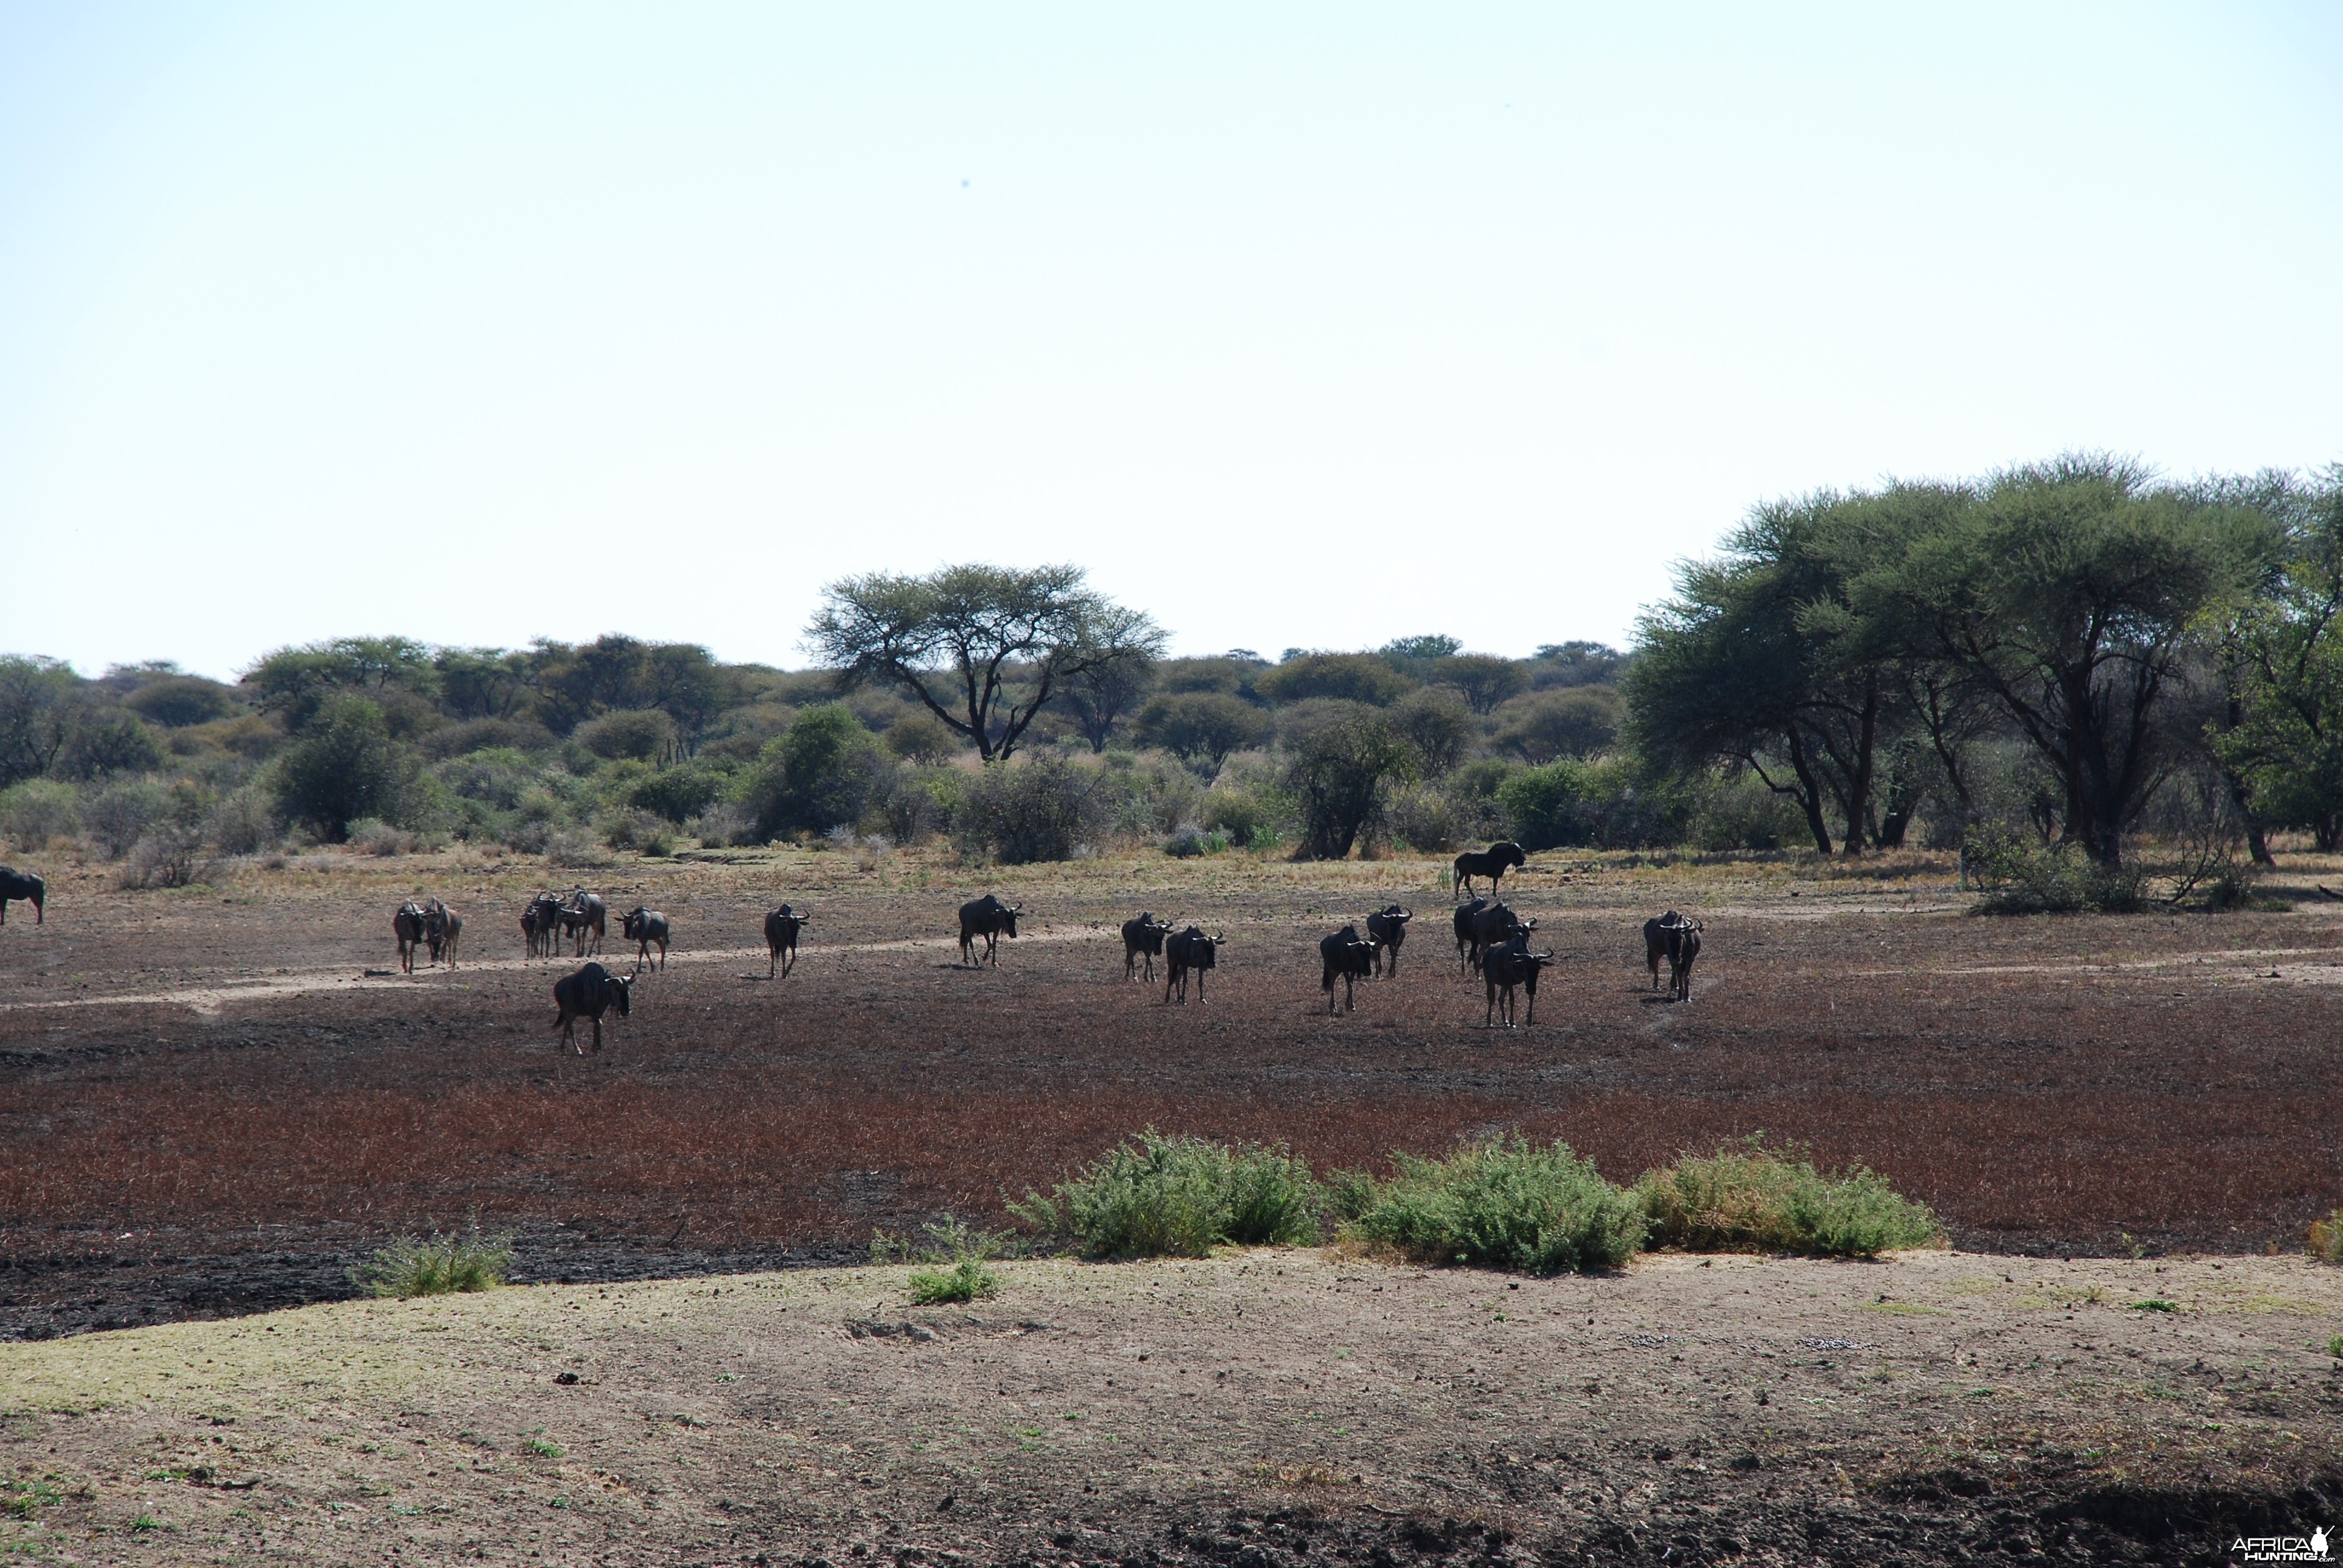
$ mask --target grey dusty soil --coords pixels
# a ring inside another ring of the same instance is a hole
[[[802,1271],[708,1281],[530,1288],[410,1302],[342,1302],[256,1317],[0,1346],[0,1448],[22,1515],[0,1524],[0,1546],[66,1561],[243,1563],[1127,1563],[2227,1562],[2239,1534],[2300,1533],[2343,1520],[2343,1383],[2325,1340],[2343,1326],[2343,1272],[2295,1258],[2045,1262],[1950,1251],[1867,1263],[1657,1255],[1614,1277],[1534,1280],[1400,1266],[1317,1251],[1257,1251],[1150,1264],[1001,1263],[1001,1293],[961,1308],[907,1308],[901,1268]]]

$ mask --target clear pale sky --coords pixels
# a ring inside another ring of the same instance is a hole
[[[821,582],[870,568],[1070,559],[1171,628],[1179,651],[1364,645],[1434,629],[1503,653],[1580,636],[1621,641],[1670,575],[1763,497],[2110,447],[2180,475],[2343,459],[2343,6],[2268,5],[1232,7],[0,4],[0,648],[106,664],[156,657],[227,676],[278,644],[365,631],[501,646],[621,630],[792,667]]]

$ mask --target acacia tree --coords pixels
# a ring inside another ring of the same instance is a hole
[[[1966,503],[1907,533],[1855,596],[1858,602],[1896,601],[1904,624],[1922,630],[1930,653],[1973,682],[2052,769],[2065,796],[2062,836],[2107,867],[2120,864],[2123,835],[2143,810],[2177,755],[2162,700],[2167,685],[2182,678],[2199,618],[2247,588],[2277,544],[2276,532],[2258,508],[2156,484],[2138,464],[2101,456],[2073,456],[1996,474]]]
[[[1128,633],[1147,618],[1140,612],[1118,606],[1106,607],[1103,641],[1128,647],[1124,653],[1098,661],[1071,678],[1064,690],[1066,703],[1094,754],[1103,752],[1121,719],[1133,712],[1152,687],[1155,663],[1152,643],[1131,639]]]
[[[1642,619],[1638,656],[1625,679],[1634,733],[1645,755],[1688,771],[1721,764],[1744,768],[1799,807],[1819,852],[1834,848],[1826,808],[1836,807],[1846,854],[1861,854],[1870,834],[1880,759],[1903,719],[1870,621],[1847,600],[1850,570],[1861,561],[1865,536],[1849,526],[1847,498],[1825,493],[1758,508],[1728,541],[1725,558],[1684,568],[1676,597]]]
[[[925,577],[880,572],[840,579],[824,588],[824,606],[809,628],[806,641],[845,684],[876,683],[898,687],[971,744],[986,762],[1011,757],[1036,715],[1073,680],[1111,661],[1161,655],[1165,636],[1147,616],[1121,608],[1087,588],[1081,568],[1050,565],[1027,570],[971,564],[947,568]]]
[[[2319,851],[2331,852],[2343,839],[2343,465],[2335,465],[2304,486],[2286,477],[2266,482],[2247,499],[2278,518],[2286,532],[2285,548],[2261,593],[2240,602],[2218,621],[2217,642],[2226,679],[2224,719],[2208,738],[2209,749],[2250,797],[2238,802],[2251,828],[2258,828],[2258,812],[2276,821],[2308,825]],[[2268,849],[2254,833],[2255,859],[2268,862]]]

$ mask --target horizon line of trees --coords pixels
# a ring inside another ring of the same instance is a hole
[[[624,848],[828,833],[954,834],[972,852],[1041,859],[1112,837],[1286,846],[1309,858],[1511,835],[1535,849],[1574,844],[1766,849],[1801,840],[1827,854],[2020,832],[2114,869],[2141,831],[2234,832],[2265,863],[2271,831],[2304,828],[2322,849],[2343,840],[2343,467],[2170,483],[2122,458],[2074,455],[1970,479],[1818,492],[1756,506],[1713,558],[1682,564],[1674,594],[1642,617],[1633,649],[1568,641],[1513,660],[1430,634],[1368,648],[1172,658],[1153,620],[1091,589],[1079,568],[958,566],[923,576],[874,573],[830,583],[807,636],[814,669],[718,662],[704,647],[622,637],[506,648],[436,648],[403,637],[348,638],[271,651],[231,685],[148,662],[85,679],[55,660],[0,656],[0,836],[20,844],[84,831],[116,852],[149,833],[247,844],[290,829],[327,842],[360,830],[497,839],[524,849],[587,837]]]

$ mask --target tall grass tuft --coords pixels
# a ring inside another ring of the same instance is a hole
[[[1768,1150],[1756,1136],[1708,1158],[1684,1157],[1665,1170],[1646,1171],[1634,1191],[1650,1222],[1652,1243],[1698,1251],[1741,1251],[1869,1257],[1885,1250],[1929,1245],[1943,1241],[1942,1231],[1928,1208],[1902,1197],[1865,1167],[1825,1175],[1796,1148]]]
[[[375,1297],[397,1299],[489,1290],[502,1286],[514,1255],[509,1235],[483,1236],[475,1218],[465,1234],[443,1236],[436,1231],[427,1240],[407,1235],[378,1250],[353,1276],[356,1282]]]
[[[1199,1257],[1218,1244],[1259,1245],[1312,1244],[1322,1238],[1315,1213],[1320,1194],[1306,1164],[1281,1146],[1228,1145],[1200,1138],[1163,1135],[1151,1128],[1060,1182],[1048,1197],[1034,1191],[1008,1206],[1019,1219],[1042,1231],[1071,1237],[1089,1256],[1113,1259],[1164,1255]]]
[[[1398,1173],[1343,1230],[1349,1239],[1391,1246],[1428,1263],[1492,1266],[1540,1274],[1617,1268],[1641,1249],[1645,1229],[1644,1212],[1633,1195],[1614,1186],[1562,1141],[1537,1148],[1517,1134],[1511,1139],[1473,1145],[1440,1161],[1393,1154]]]

